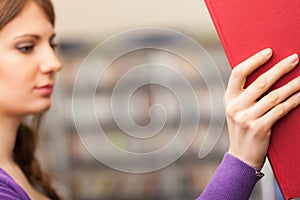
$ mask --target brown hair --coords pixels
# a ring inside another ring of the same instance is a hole
[[[35,150],[37,145],[38,137],[37,133],[39,126],[41,117],[37,116],[33,122],[32,127],[30,127],[24,124],[20,124],[17,133],[16,141],[14,149],[14,160],[20,167],[26,176],[29,181],[35,188],[43,193],[53,200],[62,200],[51,185],[50,176],[43,172],[42,171],[39,163],[35,156]],[[55,19],[55,15],[54,11],[53,6],[50,0],[0,0],[0,30],[20,13],[26,4],[31,1],[35,3],[42,9],[49,20],[49,21],[54,27]]]

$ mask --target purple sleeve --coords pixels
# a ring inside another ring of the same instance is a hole
[[[198,200],[248,200],[252,192],[255,185],[260,178],[255,175],[255,169],[243,162],[237,158],[227,153],[226,153],[221,163],[217,169],[214,175],[205,189],[202,193],[197,199]]]

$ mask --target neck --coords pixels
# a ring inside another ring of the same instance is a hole
[[[22,119],[10,118],[5,117],[7,118],[0,117],[0,139],[1,137],[0,144],[0,164],[1,164],[14,161],[13,160],[13,157],[12,157],[16,139],[18,127],[19,127],[21,120]]]

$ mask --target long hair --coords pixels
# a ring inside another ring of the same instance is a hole
[[[35,188],[43,193],[53,200],[60,200],[63,199],[59,196],[51,185],[50,176],[44,172],[43,172],[37,159],[36,160],[35,152],[37,145],[38,140],[38,136],[37,132],[39,127],[41,117],[38,114],[33,122],[31,127],[23,123],[18,127],[16,140],[13,152],[14,154],[13,156],[15,161],[20,167],[29,181]],[[0,31],[21,12],[25,5],[30,1],[36,3],[44,12],[48,19],[50,23],[54,26],[55,20],[55,15],[54,11],[53,6],[50,0],[0,0]]]

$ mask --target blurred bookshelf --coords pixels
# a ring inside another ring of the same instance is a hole
[[[57,187],[66,199],[83,200],[97,200],[101,199],[120,200],[170,200],[194,199],[199,196],[216,169],[228,147],[228,137],[226,124],[216,145],[205,158],[199,159],[198,154],[210,121],[211,106],[209,92],[204,80],[196,76],[193,66],[185,60],[171,53],[163,51],[150,49],[138,50],[124,55],[112,62],[99,83],[95,95],[97,105],[96,109],[100,113],[98,117],[101,126],[109,138],[123,148],[130,151],[150,151],[158,148],[171,139],[178,128],[180,121],[180,110],[175,96],[162,87],[150,85],[145,86],[136,91],[132,98],[131,114],[136,123],[142,126],[149,123],[148,109],[154,104],[161,104],[168,111],[168,118],[162,132],[158,135],[146,141],[134,140],[122,132],[115,123],[110,107],[110,97],[115,84],[124,73],[136,66],[151,62],[162,62],[175,69],[187,77],[195,89],[196,95],[200,103],[201,118],[197,135],[192,144],[183,155],[174,163],[158,171],[142,174],[136,174],[124,173],[110,168],[102,164],[90,155],[82,143],[76,130],[72,114],[72,94],[74,81],[78,70],[84,60],[96,43],[87,42],[61,41],[61,47],[58,52],[63,63],[64,67],[59,76],[54,97],[53,107],[47,115],[45,122],[45,133],[42,137],[42,146],[47,159],[44,163],[58,178]],[[207,42],[199,40],[216,64],[226,85],[230,70],[224,52],[218,41],[211,41]],[[79,107],[82,111],[82,117],[77,125],[85,128],[85,136],[101,147],[101,141],[95,140],[98,128],[90,122],[89,115],[85,113],[85,104]],[[151,42],[165,42],[169,45],[174,45],[193,56],[201,56],[172,38],[144,38]],[[86,81],[80,87],[82,102],[90,90],[90,86],[98,81],[92,79],[86,74]],[[256,187],[250,199],[255,200],[261,199],[260,182]],[[99,59],[105,60],[109,54],[114,53],[118,46],[107,49],[107,55],[99,55]],[[180,85],[176,84],[176,80],[169,80],[171,84],[184,94],[185,90],[180,90]],[[218,84],[209,86],[216,92],[223,93]],[[161,75],[159,71],[154,71],[152,75],[157,76]],[[223,108],[223,103],[221,98],[218,107]],[[123,41],[127,46],[133,41]],[[210,78],[214,81],[214,74],[212,73]],[[220,118],[224,117],[220,109]],[[118,159],[112,155],[107,153],[114,159]],[[203,68],[207,67],[203,62]],[[127,87],[131,87],[130,82]]]

